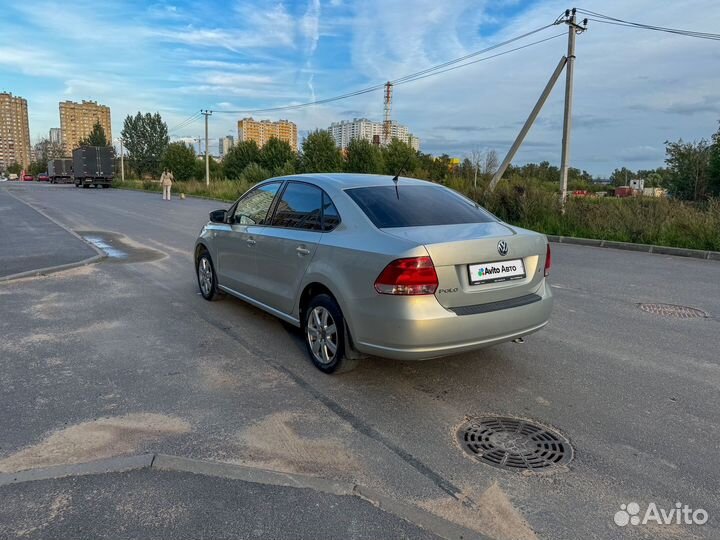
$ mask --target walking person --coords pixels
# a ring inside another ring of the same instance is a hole
[[[166,168],[161,175],[161,183],[163,190],[163,200],[171,201],[171,190],[174,178],[173,174]]]

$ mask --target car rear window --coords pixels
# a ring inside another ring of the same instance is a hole
[[[401,180],[396,193],[395,185],[352,188],[345,191],[368,217],[377,228],[384,228],[426,226],[471,223],[480,223],[496,221],[494,217],[472,201],[447,188],[430,185],[403,185]]]

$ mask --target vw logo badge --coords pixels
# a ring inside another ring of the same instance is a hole
[[[508,255],[507,254],[509,249],[506,241],[502,240],[498,242],[497,247],[498,253],[502,256]]]

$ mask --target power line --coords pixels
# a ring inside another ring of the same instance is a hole
[[[432,76],[440,74],[491,59],[536,45],[545,42],[567,35],[564,33],[560,33],[537,41],[489,56],[478,59],[459,65],[453,66],[443,70],[426,74],[425,75],[401,81],[397,83],[393,82],[394,85],[402,84],[419,80]]]
[[[651,25],[624,20],[588,10],[578,8],[576,12],[599,18],[590,18],[589,20],[605,24],[650,30],[658,31],[702,39],[720,40],[720,34],[703,32]]]
[[[541,43],[550,39],[554,39],[557,35],[497,54],[482,58],[446,69],[442,69],[509,44],[535,34],[552,26],[556,23],[543,26],[531,31],[486,48],[414,73],[389,81],[393,84],[400,84],[417,80],[490,59]],[[341,100],[380,90],[386,85],[383,83],[341,95],[305,103],[260,109],[244,110],[225,110],[212,112],[227,114],[245,114],[264,113],[299,109]]]
[[[180,130],[188,126],[198,120],[203,114],[199,111],[192,115],[168,130],[168,134],[171,134]]]

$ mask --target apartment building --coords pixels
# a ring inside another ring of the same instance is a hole
[[[110,108],[93,101],[84,101],[80,103],[68,101],[59,103],[60,117],[60,126],[62,142],[66,156],[70,156],[73,149],[79,146],[79,142],[91,133],[94,125],[99,122],[105,132],[109,144],[112,140]]]
[[[356,118],[351,121],[344,121],[332,123],[328,130],[334,139],[338,147],[344,150],[352,139],[358,138],[367,140],[380,145],[383,140],[383,123],[371,121],[365,118]],[[396,138],[408,144],[416,151],[420,149],[420,143],[419,138],[411,134],[408,128],[393,121],[390,127],[390,139]]]
[[[15,96],[9,93],[0,93],[0,170],[4,170],[9,166],[15,163],[19,163],[26,169],[31,163],[31,150],[29,130],[27,101],[23,98]]]
[[[62,144],[61,128],[50,128],[49,131],[49,140],[51,144]]]
[[[254,140],[261,149],[269,139],[273,137],[289,143],[293,151],[297,152],[298,146],[297,128],[296,124],[287,120],[272,121],[268,120],[256,121],[252,118],[244,118],[238,122],[238,141],[245,141]]]
[[[221,158],[225,156],[230,150],[234,144],[234,140],[233,136],[227,136],[219,138],[218,143],[218,154]]]

